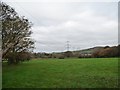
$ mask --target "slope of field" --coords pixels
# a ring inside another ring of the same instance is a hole
[[[22,63],[18,65],[6,66],[8,65],[3,64],[3,88],[113,88],[117,87],[118,83],[117,81],[118,79],[118,62],[117,58],[94,58],[78,59],[74,59],[70,58],[72,59],[56,59],[32,60],[31,61]]]

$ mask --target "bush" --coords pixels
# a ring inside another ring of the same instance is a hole
[[[73,53],[70,51],[66,51],[65,53],[64,51],[64,56],[70,58],[68,57],[73,57]]]
[[[63,56],[59,56],[59,59],[63,59],[66,58],[62,55]]]
[[[12,51],[10,54],[9,52],[7,56],[6,57],[7,61],[8,59],[8,64],[16,64],[23,61],[29,61],[31,58],[31,54],[27,52],[15,52],[13,53]]]
[[[78,57],[78,58],[82,58],[81,53]]]

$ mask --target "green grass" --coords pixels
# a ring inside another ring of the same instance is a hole
[[[31,60],[32,61],[22,63],[18,65],[10,65],[12,66],[3,65],[3,88],[114,88],[118,87],[118,81],[117,83],[118,77],[118,59],[116,58],[92,58],[80,59],[76,59],[70,58],[72,59],[57,59]]]
[[[1,66],[2,68],[2,63],[0,61],[0,90],[2,87],[2,69]]]

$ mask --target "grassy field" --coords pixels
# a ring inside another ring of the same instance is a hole
[[[117,87],[118,83],[117,81],[118,79],[118,59],[116,58],[94,58],[78,59],[74,59],[70,58],[72,59],[48,59],[30,60],[32,61],[22,63],[18,65],[14,65],[8,66],[4,64],[3,65],[3,88],[113,88]]]

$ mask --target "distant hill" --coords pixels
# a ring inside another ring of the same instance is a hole
[[[92,48],[85,49],[76,51],[73,52],[80,52],[82,54],[91,54],[96,51],[103,49],[105,47],[94,47]]]

